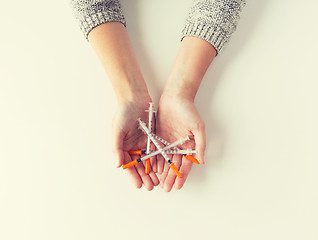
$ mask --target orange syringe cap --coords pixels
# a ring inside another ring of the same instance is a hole
[[[150,172],[150,159],[147,159],[145,162],[145,174],[149,174]]]
[[[179,178],[182,178],[182,175],[178,170],[174,164],[175,163],[172,163],[169,165],[170,167],[175,173]]]
[[[186,158],[191,161],[197,164],[200,164],[200,162],[195,158],[191,155],[185,155],[185,159]]]
[[[134,160],[130,162],[124,165],[123,164],[123,169],[126,169],[138,164],[139,163],[138,160]]]
[[[142,150],[131,150],[133,151],[128,151],[128,154],[133,155],[140,155],[144,154]]]

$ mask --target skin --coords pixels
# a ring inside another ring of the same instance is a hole
[[[140,102],[136,101],[123,104],[119,104],[117,110],[113,119],[112,134],[113,151],[114,155],[117,160],[117,167],[121,167],[122,165],[132,161],[140,157],[135,155],[129,156],[128,151],[132,150],[141,149],[145,149],[147,143],[147,139],[145,134],[138,128],[138,122],[135,120],[139,117],[144,120],[148,118],[148,113],[146,113],[144,109],[147,109],[149,101],[151,101],[150,97],[149,100]],[[143,184],[147,190],[151,190],[159,184],[159,180],[156,174],[152,170],[147,176],[145,173],[145,169],[143,163],[140,163],[135,166],[129,168],[125,170],[131,178],[134,184],[137,188],[141,188]]]
[[[88,39],[97,54],[107,73],[117,97],[117,109],[113,120],[112,145],[113,153],[117,162],[115,166],[119,167],[139,157],[130,155],[126,152],[130,150],[145,149],[147,138],[138,128],[136,119],[140,117],[143,121],[148,122],[148,115],[145,111],[151,101],[146,84],[142,75],[134,54],[125,27],[119,22],[108,22],[95,27],[88,35]],[[204,165],[204,152],[206,143],[204,123],[194,104],[194,99],[207,69],[216,55],[216,51],[212,45],[204,40],[194,37],[185,37],[182,41],[174,64],[159,103],[156,122],[157,134],[169,142],[188,136],[192,139],[179,148],[192,148],[197,150],[197,158]],[[140,163],[126,170],[137,188],[144,186],[147,190],[151,190],[160,183],[156,173],[161,174],[160,185],[166,191],[170,192],[173,186],[177,189],[182,188],[188,176],[193,163],[180,155],[173,155],[171,159],[182,174],[183,178],[177,178],[173,171],[169,167],[168,163],[160,156],[151,160],[152,170],[148,176],[144,172],[144,165]]]
[[[112,130],[112,150],[116,160],[116,166],[119,167],[139,157],[140,156],[130,156],[127,152],[131,150],[141,149],[145,149],[146,143],[146,136],[138,129],[137,118],[139,117],[144,121],[148,122],[148,115],[145,111],[148,107],[150,102],[152,101],[149,95],[146,84],[142,75],[134,54],[125,28],[123,24],[116,22],[109,22],[95,27],[88,35],[88,39],[98,56],[104,67],[111,82],[117,97],[117,109],[113,119]],[[132,181],[137,188],[144,186],[147,190],[151,190],[160,183],[157,175],[152,171],[148,176],[144,172],[144,165],[140,162],[139,164],[126,170]]]
[[[157,134],[168,141],[171,142],[184,137],[189,136],[191,140],[180,147],[185,149],[189,148],[197,150],[197,158],[201,164],[205,164],[204,153],[206,144],[205,129],[205,124],[194,104],[194,100],[202,80],[209,66],[216,55],[216,51],[212,45],[204,40],[194,37],[185,37],[182,42],[164,90],[159,103],[157,117]],[[156,167],[154,167],[155,171],[161,174],[160,183],[161,187],[169,193],[174,185],[176,189],[181,189],[187,178],[192,167],[193,163],[181,155],[173,155],[171,159],[182,174],[182,178],[177,178],[173,171],[169,168],[169,164],[160,156],[157,157]]]

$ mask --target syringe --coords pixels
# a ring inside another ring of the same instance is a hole
[[[183,177],[182,176],[180,172],[178,170],[174,164],[167,155],[164,151],[160,145],[151,133],[151,131],[147,128],[145,123],[139,118],[137,119],[138,121],[140,126],[145,133],[149,136],[151,140],[155,145],[162,155],[166,160],[169,164],[170,168],[174,171],[179,178]],[[189,137],[187,137],[186,140],[189,140]]]
[[[148,127],[151,131],[152,127],[152,123],[153,113],[155,112],[153,108],[153,104],[151,101],[149,104],[149,109],[145,111],[148,112]],[[145,173],[148,174],[149,174],[150,170],[150,158],[145,161]],[[150,152],[150,145],[151,141],[149,135],[147,139],[146,154],[149,154]]]
[[[175,147],[174,149],[166,150],[165,151],[166,154],[183,154],[181,155],[187,154],[185,155],[195,154],[196,152],[196,150],[186,149],[179,149]],[[142,155],[146,154],[146,150],[131,150],[133,151],[128,151],[128,154],[133,155]],[[151,153],[155,151],[150,151],[150,153]]]
[[[198,160],[188,153],[184,153],[183,156],[189,160],[197,164],[201,164],[200,163]],[[151,134],[152,136],[160,141],[164,144],[166,145],[170,145],[170,143],[158,136],[152,133]],[[180,151],[180,149],[176,147],[174,148],[176,151]]]
[[[138,159],[132,161],[128,163],[123,166],[123,169],[126,169],[135,165],[142,161],[157,155],[161,153],[161,151],[159,150],[155,151],[154,151],[149,154]],[[162,148],[163,151],[167,151],[167,150],[179,145],[183,144],[186,141],[190,139],[187,137],[183,139],[180,139],[169,145]]]

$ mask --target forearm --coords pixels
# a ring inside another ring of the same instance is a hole
[[[133,101],[136,97],[149,96],[146,84],[143,78],[142,74],[131,46],[125,26],[121,23],[117,22],[109,22],[100,25],[91,30],[88,36],[88,39],[98,56],[110,80],[119,101],[123,100]]]
[[[196,37],[185,37],[181,43],[180,47],[171,72],[167,81],[164,93],[173,96],[181,96],[193,101],[195,97],[200,85],[203,78],[209,66],[213,60],[216,55],[216,50],[211,44],[206,41]]]

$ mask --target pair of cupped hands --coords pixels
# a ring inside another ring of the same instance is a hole
[[[127,151],[140,150],[146,150],[147,136],[139,129],[138,118],[148,123],[148,112],[144,112],[152,101],[148,90],[130,43],[127,32],[123,24],[116,22],[102,24],[96,27],[89,33],[88,38],[100,59],[109,77],[118,99],[118,106],[113,120],[112,135],[112,149],[119,167],[134,160],[140,156],[129,155]],[[203,78],[210,64],[216,55],[216,49],[206,40],[186,35],[182,40],[174,63],[158,105],[155,124],[155,134],[171,143],[182,138],[189,136],[190,140],[178,147],[182,149],[196,149],[196,157],[200,163],[204,163],[204,152],[206,143],[204,123],[194,104],[194,99]],[[182,188],[192,168],[192,162],[181,155],[176,154],[171,156],[172,161],[183,177],[178,179],[164,158],[160,155],[151,159],[151,170],[149,174],[145,174],[144,164],[140,163],[125,170],[131,177],[137,189],[144,186],[147,190],[151,190],[160,183],[161,187],[166,191],[171,191],[173,185],[177,189]]]
[[[189,136],[190,140],[186,142],[178,148],[185,149],[195,149],[197,152],[196,157],[202,165],[205,163],[204,158],[204,152],[206,143],[205,134],[204,123],[192,99],[185,96],[168,93],[163,93],[160,99],[155,119],[153,119],[153,125],[155,134],[171,143],[182,138]],[[118,101],[117,109],[113,119],[112,134],[112,147],[113,153],[117,162],[116,165],[118,168],[140,157],[136,155],[129,155],[127,151],[138,150],[145,150],[147,143],[147,135],[140,130],[137,120],[139,118],[148,124],[148,112],[144,112],[149,109],[149,104],[152,100],[148,93],[142,96],[140,95],[134,99]],[[164,158],[160,154],[150,159],[151,166],[149,175],[145,173],[144,161],[138,164],[125,170],[131,178],[134,184],[138,188],[143,187],[150,191],[156,186],[160,185],[165,191],[169,192],[172,188],[181,189],[190,173],[193,163],[180,154],[171,155],[171,160],[182,174],[182,178],[178,178]]]

